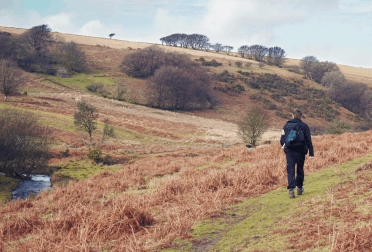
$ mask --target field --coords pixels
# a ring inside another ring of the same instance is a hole
[[[120,63],[126,54],[151,44],[55,33],[67,41],[76,41],[88,56],[88,64],[95,70],[89,74],[79,74],[66,78],[38,74],[24,73],[28,83],[24,89],[28,93],[10,97],[6,102],[0,99],[0,108],[11,107],[37,114],[41,123],[52,128],[52,158],[49,164],[54,173],[52,177],[53,187],[32,199],[0,203],[0,251],[307,251],[365,251],[371,249],[369,234],[371,217],[368,209],[370,205],[369,180],[371,175],[372,131],[312,137],[316,156],[305,160],[305,195],[290,201],[285,187],[287,178],[285,156],[278,143],[285,119],[268,110],[271,126],[261,139],[257,148],[248,149],[238,136],[236,123],[250,106],[263,104],[249,98],[253,95],[271,96],[267,90],[255,90],[248,87],[241,94],[217,92],[220,103],[212,109],[186,112],[160,110],[144,106],[145,81],[127,76],[120,71]],[[209,61],[213,59],[223,63],[222,67],[210,68],[211,73],[222,73],[225,69],[236,76],[238,70],[253,72],[258,77],[260,73],[277,74],[286,81],[303,81],[304,87],[322,90],[321,86],[285,69],[269,66],[260,69],[255,61],[227,55],[164,46],[164,50],[187,52],[194,60],[203,57]],[[93,135],[94,145],[90,144],[88,135],[74,127],[73,117],[78,101],[85,101],[98,108],[98,129]],[[125,102],[106,98],[88,91],[85,86],[93,82],[102,82],[110,86],[119,81],[126,86]],[[113,165],[103,165],[87,158],[87,153],[94,148],[102,149],[102,155],[121,161]],[[1,200],[9,199],[10,191],[17,181],[0,177]],[[115,137],[101,143],[105,117],[115,129]],[[325,118],[317,115],[303,120],[312,125],[328,123]],[[346,66],[342,71],[354,72],[361,78],[368,78],[368,72]],[[253,66],[249,68],[234,66],[236,60],[253,62]],[[22,34],[23,29],[0,27],[1,31]],[[348,119],[351,113],[340,107],[338,118]],[[68,148],[69,156],[61,155]],[[298,105],[304,101],[294,99]],[[216,86],[224,83],[216,80]],[[330,104],[334,109],[338,104]]]

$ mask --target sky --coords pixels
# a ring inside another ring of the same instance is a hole
[[[217,43],[233,46],[235,52],[240,46],[257,44],[269,47],[278,46],[284,49],[288,58],[300,59],[309,55],[313,55],[321,61],[329,61],[344,65],[368,68],[372,68],[372,0],[211,0],[56,0],[0,0],[0,26],[27,28],[43,24],[47,24],[57,32],[108,38],[109,33],[115,33],[114,39],[141,42],[160,43],[160,38],[176,33],[182,33],[191,34],[196,33],[206,35],[212,44]]]

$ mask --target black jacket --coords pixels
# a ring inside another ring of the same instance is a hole
[[[311,139],[311,135],[310,130],[307,124],[301,121],[301,119],[296,117],[297,118],[292,119],[286,123],[298,123],[299,121],[299,128],[303,131],[305,139],[305,145],[303,146],[291,146],[286,148],[290,151],[299,152],[305,152],[306,155],[309,150],[309,155],[312,156],[314,156],[314,152],[312,143]],[[281,144],[282,147],[285,141],[284,136],[284,135],[285,134],[282,134],[280,142]],[[283,128],[286,126],[286,125],[283,127]],[[284,128],[283,130],[284,133]]]

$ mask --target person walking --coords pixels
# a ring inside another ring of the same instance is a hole
[[[312,143],[310,130],[307,124],[301,121],[302,113],[300,109],[297,108],[293,110],[292,119],[288,121],[285,125],[283,129],[281,138],[280,142],[283,149],[286,155],[287,163],[288,186],[287,188],[289,191],[289,198],[295,198],[294,190],[297,185],[297,195],[301,195],[304,191],[303,185],[304,179],[304,171],[303,169],[305,160],[305,156],[308,152],[310,157],[314,157],[314,152]],[[296,170],[295,166],[297,163],[297,178],[296,175]]]

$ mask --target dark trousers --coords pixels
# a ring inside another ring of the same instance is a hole
[[[286,154],[287,164],[288,184],[287,190],[288,189],[292,189],[296,187],[300,188],[303,186],[304,176],[304,170],[303,170],[305,158],[305,153],[301,152],[288,151]],[[296,175],[296,170],[295,166],[297,163],[297,178]]]

